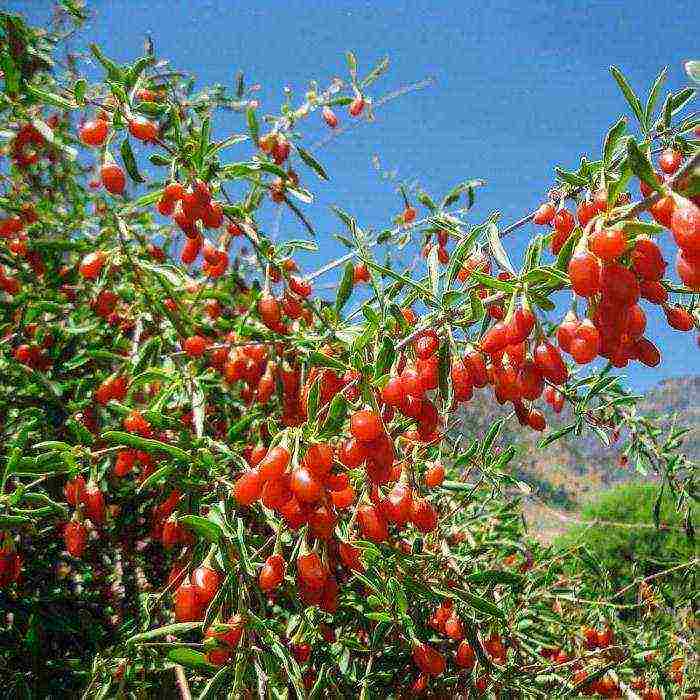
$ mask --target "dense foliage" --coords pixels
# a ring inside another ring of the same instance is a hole
[[[671,606],[654,598],[655,579],[638,582],[638,602],[618,603],[620,592],[601,586],[600,562],[580,548],[562,555],[527,540],[516,495],[529,487],[513,476],[515,448],[498,438],[508,420],[543,432],[542,448],[565,435],[592,433],[606,443],[626,439],[625,458],[639,470],[659,477],[690,537],[698,474],[682,453],[683,430],[642,417],[613,371],[632,362],[657,366],[661,353],[645,335],[645,305],[660,305],[673,328],[687,332],[697,327],[700,284],[700,147],[697,117],[686,114],[693,87],[662,96],[664,70],[642,103],[616,68],[612,70],[639,128],[620,117],[604,138],[601,158],[584,159],[577,171],[560,170],[540,209],[507,227],[495,212],[478,225],[465,220],[482,181],[464,181],[440,198],[421,191],[376,231],[335,207],[348,255],[303,274],[294,258],[299,251],[315,251],[313,181],[330,177],[304,143],[302,129],[342,130],[344,121],[371,119],[377,82],[389,67],[385,60],[363,77],[354,54],[347,54],[349,79],[313,84],[296,103],[291,92],[278,113],[265,114],[240,77],[237,86],[197,89],[195,81],[156,56],[152,42],[133,64],[119,65],[90,45],[101,78],[89,82],[80,56],[62,53],[63,42],[84,19],[76,4],[63,2],[49,31],[31,28],[18,16],[1,14],[3,164],[0,226],[2,479],[0,494],[0,677],[11,696],[158,697],[394,697],[417,694],[529,696],[698,696],[693,672],[694,561],[688,561]],[[458,408],[490,390],[504,408],[485,435],[464,435]],[[512,264],[502,238],[533,225],[522,265]],[[271,214],[282,210],[302,234],[277,241],[267,232]],[[214,139],[217,110],[241,113],[241,132]],[[541,400],[572,415],[565,427],[548,433]],[[398,249],[423,253],[417,276],[386,253]],[[312,280],[341,271],[332,299],[314,295]],[[669,270],[656,241],[673,237],[679,253]],[[688,76],[697,79],[697,63],[687,63]]]
[[[686,536],[682,521],[671,498],[665,497],[660,501],[658,512],[659,526],[654,525],[654,507],[659,489],[653,484],[630,483],[618,486],[601,494],[580,510],[581,524],[572,527],[556,544],[565,550],[583,546],[605,573],[605,584],[617,591],[634,583],[637,577],[648,577],[678,567],[677,575],[667,574],[659,583],[659,593],[672,602],[675,589],[683,590],[683,577],[693,573],[686,564],[694,558],[695,542]],[[638,591],[632,585],[628,592],[628,602],[634,602]]]

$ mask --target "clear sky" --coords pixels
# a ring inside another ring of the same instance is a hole
[[[303,91],[309,77],[323,84],[334,75],[346,76],[344,50],[354,50],[364,71],[385,54],[391,58],[390,72],[373,89],[375,99],[397,87],[434,75],[435,85],[392,102],[379,113],[377,121],[339,137],[317,154],[331,175],[331,184],[320,186],[319,201],[344,205],[364,225],[380,226],[402,207],[393,184],[379,176],[371,161],[377,154],[384,168],[438,196],[455,183],[475,176],[486,179],[489,186],[479,192],[474,221],[494,209],[502,210],[504,222],[510,222],[535,207],[551,184],[552,166],[575,167],[582,153],[598,156],[604,133],[627,106],[608,72],[609,64],[618,64],[638,92],[645,94],[662,65],[669,65],[669,86],[675,89],[685,84],[681,61],[700,57],[697,29],[700,24],[700,4],[697,0],[580,2],[553,0],[459,2],[443,0],[348,2],[344,0],[285,1],[107,0],[87,3],[96,15],[85,33],[117,61],[131,60],[141,52],[146,31],[152,33],[158,54],[195,73],[202,82],[232,84],[236,70],[243,69],[249,82],[261,82],[261,101],[271,108],[281,102],[284,84]],[[660,312],[651,309],[649,336],[661,346],[666,361],[655,371],[635,365],[625,370],[632,386],[640,390],[667,376],[697,373],[700,366],[696,336],[668,330]],[[9,0],[9,8],[27,14],[32,21],[44,22],[53,4],[47,0]],[[320,215],[322,255],[327,260],[343,251],[328,235],[339,231],[333,216]],[[514,260],[518,260],[529,231],[526,227],[508,246]],[[281,229],[298,238],[298,222],[285,216]],[[312,125],[309,143],[324,133],[321,124]],[[243,130],[236,118],[231,120],[231,129]]]

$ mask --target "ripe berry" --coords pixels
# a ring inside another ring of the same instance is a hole
[[[322,110],[322,117],[326,124],[331,128],[335,129],[338,125],[339,121],[336,115],[328,106],[324,106]]]
[[[622,308],[628,307],[637,302],[640,294],[639,285],[636,275],[629,269],[618,263],[610,263],[602,267],[601,274],[601,290],[603,298],[609,303]]]
[[[533,218],[533,223],[540,225],[551,224],[555,216],[556,212],[553,202],[547,202],[540,205]]]
[[[387,541],[389,536],[387,524],[384,518],[377,508],[373,505],[363,505],[358,510],[357,521],[363,536],[363,538],[374,542],[380,542]]]
[[[566,209],[561,209],[555,216],[553,220],[553,225],[557,233],[563,236],[568,237],[575,227],[575,220],[572,214]]]
[[[308,298],[311,293],[312,289],[311,283],[297,276],[291,276],[289,280],[289,286],[292,291],[300,296],[304,298]]]
[[[636,275],[646,280],[659,280],[663,277],[666,265],[659,247],[655,242],[648,238],[644,237],[640,237],[635,242],[631,255],[632,268]]]
[[[359,116],[362,112],[365,106],[365,102],[363,97],[361,95],[357,95],[353,100],[349,106],[349,114],[354,117]]]
[[[670,224],[674,239],[679,247],[690,256],[700,257],[700,208],[692,203],[688,202],[675,208],[671,217]]]
[[[175,593],[175,619],[179,622],[191,622],[199,620],[202,618],[204,611],[198,599],[196,588],[187,577],[177,589]]]
[[[157,139],[158,133],[158,128],[156,124],[146,119],[139,118],[129,121],[128,126],[129,131],[133,137],[144,142],[153,142]]]
[[[581,251],[572,256],[568,266],[568,272],[571,282],[572,290],[578,295],[584,297],[589,297],[595,295],[600,290],[601,284],[601,270],[599,261],[593,254],[587,251]]]
[[[116,195],[120,195],[124,192],[126,184],[126,179],[123,171],[120,166],[113,162],[106,162],[101,168],[100,172],[102,184],[109,193]]]
[[[356,284],[370,281],[370,275],[366,265],[363,263],[357,263],[353,269],[353,283]]]
[[[383,424],[380,417],[374,411],[368,410],[357,411],[351,418],[350,423],[350,432],[356,439],[365,442],[372,442],[381,436],[384,432]]]
[[[192,584],[195,589],[195,594],[199,603],[203,606],[208,605],[214,598],[221,584],[222,577],[218,572],[207,566],[202,565],[194,569],[191,574],[191,580]]]
[[[445,622],[444,629],[445,627],[445,634],[452,639],[457,641],[462,639],[464,635],[461,622],[459,618],[453,614]]]
[[[103,145],[106,139],[108,131],[108,123],[104,120],[99,118],[85,122],[79,131],[79,139],[86,145],[96,147]]]
[[[565,383],[568,378],[568,371],[559,351],[557,348],[547,341],[542,341],[536,348],[534,354],[534,361],[536,366],[542,373],[544,377],[554,384],[559,385]]]
[[[440,463],[436,463],[427,470],[425,476],[425,483],[428,488],[435,488],[443,483],[445,475],[445,467]]]
[[[606,262],[610,262],[620,257],[624,252],[627,246],[627,242],[623,228],[603,228],[592,233],[589,238],[589,248],[597,257]]]
[[[199,357],[203,355],[207,347],[207,341],[203,336],[196,335],[187,338],[183,344],[183,348],[187,355],[191,357]]]
[[[455,662],[457,666],[466,670],[470,670],[475,666],[476,656],[474,651],[468,641],[465,640],[460,643],[455,655]]]
[[[264,323],[269,326],[274,326],[280,323],[281,317],[281,311],[279,303],[271,294],[264,294],[258,302],[258,311]]]
[[[664,308],[668,324],[674,329],[685,332],[690,331],[694,326],[694,321],[692,315],[684,308],[680,306],[672,306],[666,305]]]
[[[258,465],[258,469],[261,480],[264,482],[281,477],[285,472],[291,457],[287,449],[281,446],[275,446],[269,450],[265,456]]]
[[[671,175],[677,171],[682,161],[682,153],[671,148],[667,148],[659,155],[659,168],[666,174]]]
[[[444,672],[446,665],[444,657],[438,652],[426,643],[417,643],[414,647],[412,656],[415,663],[419,670],[426,674],[435,676],[440,675]]]
[[[70,480],[65,485],[63,491],[67,502],[74,507],[82,502],[85,490],[86,483],[84,478],[80,475]]]
[[[303,465],[315,476],[324,477],[331,471],[333,463],[333,450],[329,445],[322,443],[315,443],[309,447],[303,461]]]
[[[262,481],[259,473],[257,469],[250,469],[242,474],[236,481],[233,488],[233,495],[237,502],[245,506],[249,506],[260,498],[262,487]]]
[[[85,508],[85,513],[92,523],[96,525],[103,523],[105,516],[105,504],[104,495],[94,483],[90,483],[86,487],[82,497],[82,501]]]
[[[672,215],[675,208],[675,203],[672,197],[669,195],[663,197],[651,206],[650,212],[656,221],[663,226],[670,229]]]
[[[417,213],[415,208],[411,206],[406,206],[401,216],[402,222],[407,225],[411,223],[415,220]]]
[[[98,277],[103,267],[106,260],[106,254],[102,251],[98,250],[85,256],[81,261],[79,269],[80,274],[83,278],[93,280]]]
[[[323,491],[323,487],[321,482],[307,467],[300,467],[292,471],[290,486],[291,490],[298,500],[304,503],[310,503],[317,502],[322,497]]]
[[[86,528],[82,523],[75,520],[72,520],[66,524],[63,535],[66,548],[70,555],[76,558],[80,558],[84,552],[87,544],[88,534]]]
[[[676,269],[679,276],[684,285],[690,289],[696,291],[700,291],[700,258],[691,258],[685,255],[682,249],[678,249],[676,260]]]

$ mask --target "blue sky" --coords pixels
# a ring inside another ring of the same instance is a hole
[[[350,3],[336,0],[269,2],[158,0],[108,0],[88,3],[96,15],[86,33],[118,61],[132,60],[142,49],[144,33],[152,33],[158,54],[195,73],[203,84],[217,82],[231,85],[237,68],[243,69],[249,81],[262,83],[261,100],[270,108],[282,102],[282,85],[290,85],[300,94],[310,77],[324,84],[334,75],[346,76],[344,50],[355,50],[363,71],[385,54],[391,59],[391,70],[373,89],[375,99],[395,88],[433,75],[435,85],[392,102],[379,113],[376,122],[342,135],[317,154],[333,178],[319,189],[320,203],[338,202],[364,225],[380,226],[401,207],[393,184],[380,178],[371,161],[377,154],[384,168],[438,196],[461,180],[480,176],[489,183],[479,194],[473,221],[498,208],[506,224],[536,206],[551,183],[553,165],[574,167],[583,153],[597,155],[605,132],[626,106],[607,68],[618,64],[638,92],[645,94],[662,65],[669,65],[669,86],[676,89],[685,83],[681,60],[698,57],[697,33],[689,29],[700,22],[697,0],[678,0],[672,5],[645,0],[634,2],[570,2],[538,0],[529,2],[381,1]],[[668,330],[661,314],[651,309],[649,336],[661,346],[666,360],[656,371],[634,365],[625,371],[633,387],[642,389],[667,376],[697,372],[697,347],[694,335]],[[338,231],[334,218],[322,212],[318,219],[324,260],[343,252],[328,234]],[[10,9],[23,11],[32,21],[43,21],[51,14],[49,0],[9,1]],[[525,228],[507,247],[517,261],[530,229]],[[281,231],[298,238],[298,223],[285,216]],[[310,144],[324,133],[322,126],[314,122],[308,133]],[[243,130],[233,117],[229,129]]]

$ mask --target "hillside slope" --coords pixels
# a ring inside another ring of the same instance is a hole
[[[526,515],[532,530],[548,540],[576,521],[578,508],[594,495],[619,482],[639,478],[634,470],[619,464],[619,446],[605,447],[595,437],[562,439],[543,449],[536,447],[541,435],[520,427],[512,420],[503,434],[503,445],[514,444],[518,452],[513,462],[518,477],[531,486],[534,492],[525,505]],[[692,459],[700,461],[700,374],[677,378],[665,379],[648,392],[640,406],[640,412],[661,416],[677,415],[677,424],[691,428],[685,439],[684,451]],[[464,408],[466,436],[484,435],[495,415],[503,414],[503,408],[483,391]],[[569,421],[566,408],[560,417],[548,412],[548,425],[555,428]]]

